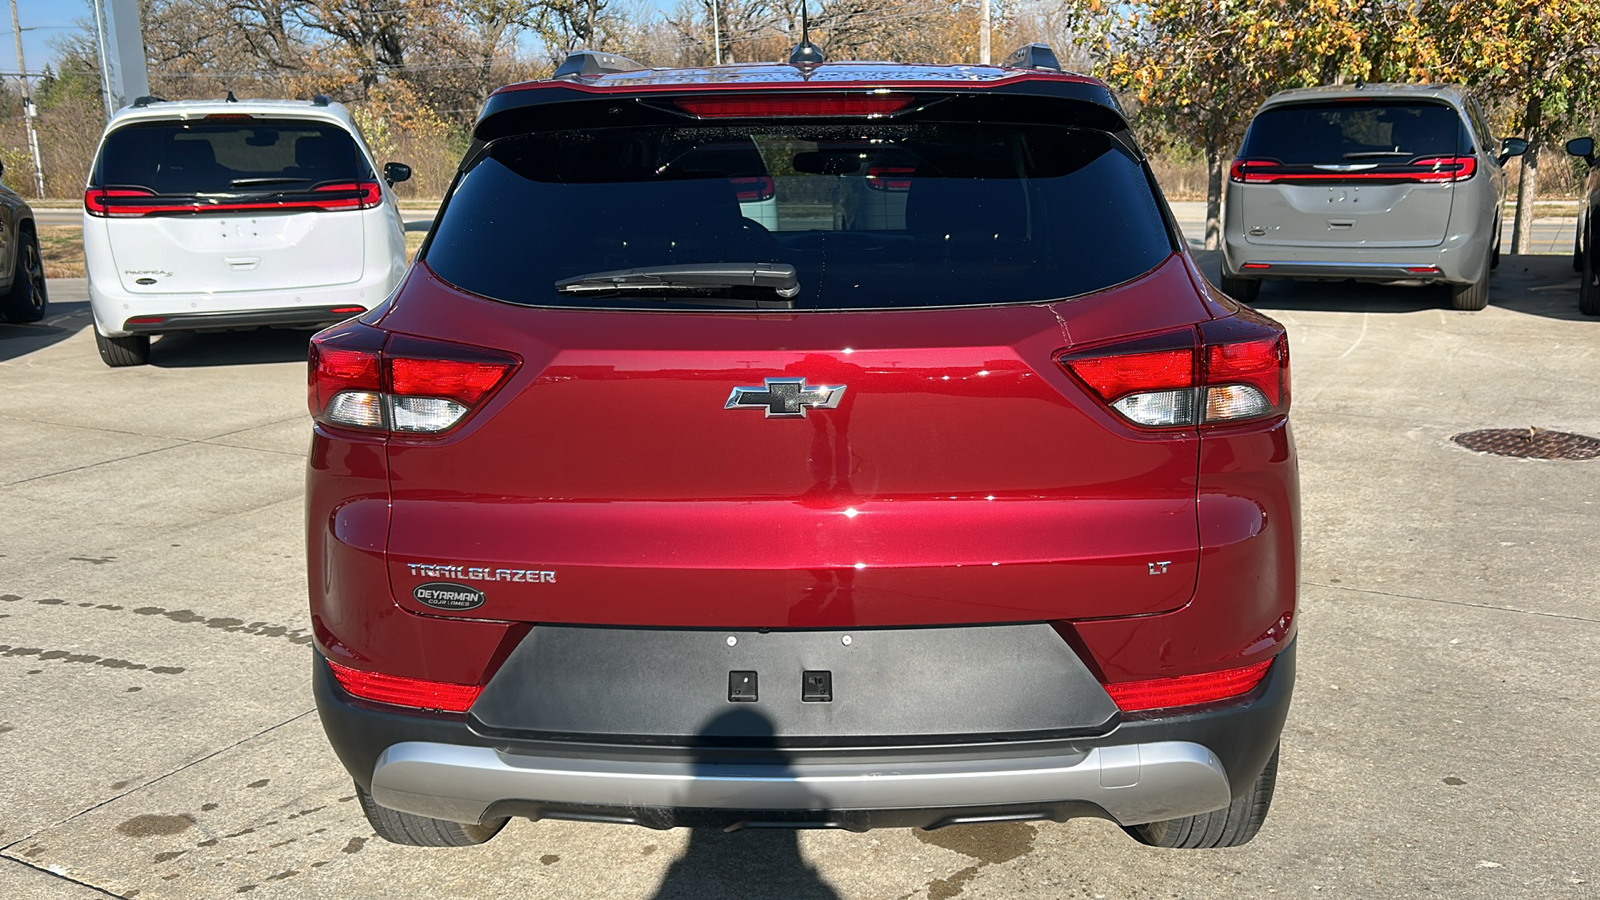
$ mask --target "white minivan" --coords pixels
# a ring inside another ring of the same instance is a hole
[[[347,109],[320,96],[314,100],[166,101],[143,98],[114,115],[103,134],[84,196],[83,239],[98,349],[105,364],[115,367],[147,363],[152,335],[176,332],[251,329],[263,326],[318,328],[361,313],[384,300],[401,279],[406,265],[404,226],[391,185],[411,177],[409,166],[391,162],[379,170]]]

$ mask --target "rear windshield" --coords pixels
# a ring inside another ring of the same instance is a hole
[[[1276,107],[1260,113],[1250,125],[1240,156],[1247,159],[1275,160],[1286,165],[1344,165],[1353,161],[1384,162],[1472,153],[1473,142],[1459,114],[1449,105],[1415,102],[1337,101]]]
[[[324,183],[368,180],[374,176],[349,133],[337,125],[315,121],[243,118],[231,121],[167,121],[127,124],[108,135],[101,151],[96,180],[100,188],[142,188],[161,195],[186,195],[308,188]]]
[[[450,197],[426,254],[426,263],[441,277],[468,291],[517,304],[622,308],[706,308],[736,297],[777,299],[772,289],[675,285],[673,289],[557,291],[556,284],[591,275],[663,267],[756,264],[793,268],[799,288],[783,305],[797,309],[844,309],[1038,302],[1099,290],[1137,277],[1154,267],[1174,249],[1150,183],[1139,160],[1105,132],[1075,127],[937,122],[896,124],[639,127],[550,132],[499,139],[465,174]]]

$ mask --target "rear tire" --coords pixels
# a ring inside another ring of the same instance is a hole
[[[370,793],[357,784],[356,789],[359,802],[369,823],[378,836],[389,842],[403,845],[427,847],[463,847],[483,844],[494,837],[509,821],[505,818],[495,819],[480,825],[466,824],[408,813],[383,807],[376,802]]]
[[[1125,827],[1126,832],[1141,843],[1161,848],[1204,849],[1240,846],[1250,841],[1260,829],[1268,813],[1274,793],[1279,752],[1276,747],[1269,761],[1248,792],[1232,801],[1228,807],[1200,815]]]
[[[9,291],[0,297],[0,321],[12,323],[28,323],[42,320],[48,306],[48,295],[42,260],[36,236],[25,228],[20,231],[12,283]]]
[[[1579,309],[1582,314],[1589,316],[1600,316],[1600,265],[1597,264],[1593,242],[1594,235],[1592,233],[1588,252],[1584,253],[1581,261],[1579,295]]]
[[[149,335],[133,335],[122,337],[109,337],[101,335],[96,328],[95,335],[98,351],[104,363],[111,367],[126,367],[148,364],[150,341]]]
[[[1220,290],[1242,303],[1249,304],[1253,303],[1259,295],[1261,280],[1234,277],[1222,272]]]
[[[1487,306],[1490,288],[1490,261],[1486,259],[1479,278],[1475,282],[1468,284],[1450,284],[1451,304],[1454,309],[1464,311],[1479,311]]]

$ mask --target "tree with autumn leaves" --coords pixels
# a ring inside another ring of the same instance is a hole
[[[1206,247],[1219,246],[1223,174],[1254,112],[1269,95],[1285,88],[1360,81],[1461,82],[1475,89],[1491,107],[1505,110],[1502,126],[1535,142],[1552,142],[1582,114],[1600,109],[1600,4],[1592,0],[1460,0],[1430,3],[1416,0],[1067,0],[1099,74],[1137,100],[1143,117],[1203,151],[1208,169]],[[1524,162],[1518,200],[1535,196],[1538,157],[1535,149]],[[1512,251],[1521,252],[1532,221],[1519,201]]]

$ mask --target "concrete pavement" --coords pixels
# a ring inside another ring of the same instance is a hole
[[[1278,794],[1263,833],[1246,848],[1198,853],[1144,849],[1106,822],[1011,823],[920,832],[656,832],[620,826],[516,821],[487,846],[455,851],[397,848],[374,837],[320,731],[311,701],[300,495],[308,430],[304,404],[304,334],[270,331],[158,339],[148,368],[107,370],[95,354],[81,281],[52,282],[53,316],[40,326],[0,326],[0,872],[0,896],[25,898],[406,897],[694,898],[1309,897],[1577,898],[1595,896],[1594,823],[1600,810],[1600,697],[1591,650],[1600,639],[1600,462],[1547,462],[1480,456],[1451,444],[1451,434],[1484,427],[1545,427],[1600,436],[1600,321],[1576,314],[1576,279],[1563,257],[1508,257],[1495,275],[1489,310],[1450,312],[1442,290],[1268,283],[1258,305],[1290,328],[1296,428],[1302,460],[1305,546],[1297,695],[1284,738]]]

